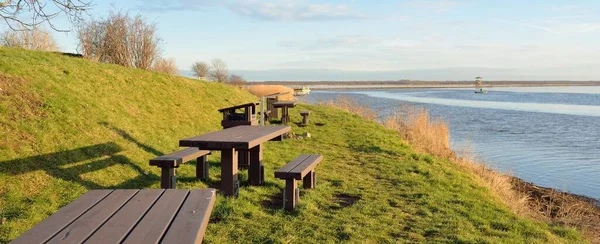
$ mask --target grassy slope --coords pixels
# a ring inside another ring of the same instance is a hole
[[[465,173],[452,163],[416,153],[396,136],[394,132],[345,112],[320,106],[302,105],[292,111],[293,121],[300,121],[297,111],[308,108],[313,111],[312,122],[321,122],[324,126],[292,127],[295,133],[309,131],[314,136],[309,139],[267,143],[264,155],[266,185],[259,187],[242,186],[239,199],[219,198],[205,239],[210,242],[293,242],[384,241],[407,240],[487,242],[555,242],[580,241],[580,234],[573,230],[527,221],[512,214],[495,199],[471,174]],[[8,220],[0,228],[0,242],[11,240],[89,189],[104,188],[158,188],[159,170],[148,166],[148,158],[175,150],[179,139],[219,128],[220,116],[215,109],[231,104],[255,100],[251,95],[230,87],[85,61],[53,54],[0,48],[0,100],[0,196],[0,216]],[[280,211],[283,182],[273,178],[273,170],[301,153],[322,153],[326,160],[317,168],[318,180],[317,190],[301,191],[301,202],[297,211],[289,212]],[[179,168],[178,188],[202,188],[218,184],[219,175],[217,152],[211,159],[211,181],[205,183],[194,180],[194,169],[190,163]],[[247,178],[246,171],[240,171],[242,182]]]

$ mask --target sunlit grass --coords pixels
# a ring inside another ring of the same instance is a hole
[[[264,155],[266,185],[246,187],[247,171],[241,170],[239,176],[242,181],[239,199],[218,197],[205,238],[207,243],[229,243],[294,242],[298,243],[379,242],[460,242],[509,243],[582,242],[581,234],[573,229],[532,221],[515,214],[471,173],[444,158],[417,151],[395,131],[351,113],[325,106],[300,105],[290,110],[292,122],[301,122],[300,110],[312,110],[309,126],[302,127],[291,123],[293,133],[311,132],[312,137],[265,143]],[[216,109],[258,99],[245,91],[221,84],[205,82],[65,57],[55,54],[0,48],[0,74],[8,80],[22,82],[0,97],[0,134],[4,139],[0,145],[0,217],[7,220],[0,227],[0,242],[10,241],[90,189],[111,188],[158,188],[160,170],[148,165],[148,160],[159,155],[177,150],[178,139],[220,129],[221,116]],[[302,191],[298,209],[289,213],[281,209],[283,181],[273,178],[273,171],[302,153],[318,153],[324,155],[324,160],[317,168],[318,179],[316,189]],[[189,189],[218,186],[220,177],[219,152],[210,156],[210,181],[197,181],[193,164],[185,164],[178,169],[177,187]],[[22,110],[23,99],[34,101],[33,106]]]

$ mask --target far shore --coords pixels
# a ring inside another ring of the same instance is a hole
[[[474,82],[470,81],[406,81],[401,81],[276,81],[254,82],[248,82],[249,86],[258,85],[281,85],[296,88],[307,86],[312,90],[339,90],[362,89],[390,89],[433,88],[474,88]],[[498,87],[545,87],[568,86],[600,86],[600,81],[488,81],[484,83],[483,87],[487,88]]]

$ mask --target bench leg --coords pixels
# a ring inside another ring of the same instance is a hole
[[[303,178],[303,187],[306,189],[311,189],[315,187],[316,174],[314,170],[310,172]]]
[[[287,179],[286,182],[286,186],[284,190],[284,206],[285,210],[293,210],[298,202],[298,195],[297,197],[298,191],[297,185],[295,179]]]
[[[243,169],[247,169],[250,165],[250,152],[248,151],[238,151],[238,168]]]
[[[197,158],[196,167],[196,177],[201,180],[208,180],[209,178],[209,169],[208,165],[207,156],[202,156]]]
[[[252,185],[262,185],[264,182],[264,168],[262,165],[262,158],[263,154],[262,145],[258,145],[249,150],[250,158],[249,156],[250,162],[250,166],[248,172],[249,180],[249,184]]]
[[[302,125],[307,125],[308,123],[308,115],[303,115],[303,118]]]
[[[161,167],[161,188],[164,189],[175,189],[176,187],[176,168],[166,167]]]
[[[238,161],[237,151],[234,149],[225,149],[221,151],[221,191],[224,196],[233,196],[237,197],[237,191],[239,186],[238,177],[238,165],[237,159]]]

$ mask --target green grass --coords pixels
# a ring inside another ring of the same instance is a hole
[[[420,242],[542,243],[553,242],[584,242],[580,233],[572,229],[535,222],[514,215],[471,175],[449,161],[417,153],[392,131],[343,111],[321,106],[301,105],[291,111],[293,121],[300,122],[299,110],[312,110],[310,126],[299,127],[292,123],[294,133],[310,132],[313,137],[266,143],[264,154],[266,186],[246,186],[247,172],[242,169],[240,197],[236,199],[219,196],[204,241],[222,243],[247,242]],[[257,100],[252,95],[232,87],[87,61],[55,54],[0,48],[0,135],[3,139],[0,143],[0,216],[7,220],[0,228],[0,242],[10,241],[88,190],[103,188],[159,188],[159,168],[148,166],[148,160],[158,155],[176,150],[179,139],[219,129],[221,117],[217,109],[228,105]],[[284,182],[273,177],[274,170],[302,153],[321,153],[325,159],[317,168],[318,180],[316,189],[302,191],[298,209],[289,213],[281,209]],[[195,180],[193,164],[186,164],[178,170],[178,188],[204,188],[218,184],[220,171],[218,165],[219,153],[210,156],[210,180],[206,183]]]

